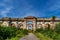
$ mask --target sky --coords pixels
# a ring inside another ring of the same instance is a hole
[[[8,17],[17,18],[29,16],[42,17],[52,17],[53,16],[60,17],[60,0],[0,0],[0,18],[4,17]]]

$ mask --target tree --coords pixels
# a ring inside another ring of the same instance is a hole
[[[56,18],[56,16],[52,16],[52,17],[53,22]]]

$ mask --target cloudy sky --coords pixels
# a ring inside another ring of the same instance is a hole
[[[43,17],[48,17],[55,16],[60,17],[60,0],[0,0],[0,18],[5,17],[14,17],[12,18],[17,17],[21,17],[30,16]]]

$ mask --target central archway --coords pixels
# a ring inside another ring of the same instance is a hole
[[[27,24],[27,28],[28,30],[32,30],[33,28],[33,22],[32,21],[28,21]]]

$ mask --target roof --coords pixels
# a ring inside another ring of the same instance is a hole
[[[33,18],[37,18],[33,16],[28,16],[24,18],[30,19]]]

